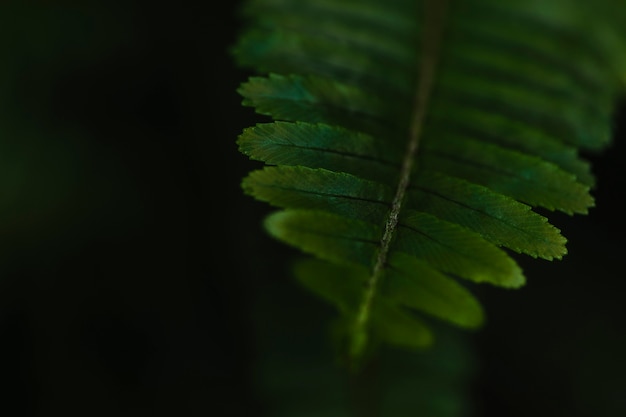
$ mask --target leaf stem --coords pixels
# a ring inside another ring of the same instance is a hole
[[[440,48],[443,35],[448,4],[448,0],[424,0],[424,30],[422,36],[422,50],[415,96],[413,106],[414,111],[409,130],[407,148],[402,163],[400,176],[396,192],[392,201],[390,212],[386,222],[377,257],[365,290],[365,294],[357,314],[350,350],[350,357],[359,358],[362,354],[367,342],[367,324],[378,284],[383,273],[387,260],[392,240],[396,231],[400,213],[415,161],[421,138],[435,79],[435,73],[439,58]]]

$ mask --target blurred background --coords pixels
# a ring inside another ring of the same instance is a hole
[[[43,417],[62,416],[269,416],[345,416],[355,402],[368,409],[366,398],[376,398],[383,409],[382,417],[414,416],[419,406],[436,416],[501,417],[541,416],[596,417],[626,415],[626,338],[624,330],[625,173],[626,112],[621,104],[615,118],[616,142],[610,150],[600,155],[589,155],[598,178],[597,205],[588,216],[553,215],[552,221],[569,240],[569,255],[557,263],[519,258],[529,279],[526,287],[516,291],[485,288],[483,294],[489,324],[475,335],[442,330],[442,350],[418,356],[392,350],[383,354],[381,380],[353,390],[345,375],[336,369],[325,335],[334,311],[295,285],[286,269],[293,252],[265,236],[259,225],[269,208],[241,194],[240,179],[257,165],[236,151],[235,139],[242,129],[258,121],[250,109],[242,107],[235,89],[249,74],[234,67],[227,50],[237,35],[236,1],[224,6],[189,1],[144,4],[134,1],[57,2],[4,1],[0,7],[0,358],[0,406],[2,415]]]

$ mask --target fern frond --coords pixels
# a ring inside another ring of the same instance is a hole
[[[590,191],[595,182],[589,164],[579,153],[604,149],[610,142],[612,112],[623,85],[626,66],[613,50],[626,44],[617,34],[623,12],[595,14],[579,1],[532,2],[395,0],[249,0],[244,11],[247,27],[233,51],[238,63],[257,72],[238,88],[244,104],[275,121],[246,128],[237,140],[241,152],[267,165],[249,174],[241,183],[246,193],[279,209],[264,221],[270,235],[313,256],[296,265],[295,273],[301,283],[338,308],[347,353],[356,361],[379,342],[415,348],[429,345],[434,339],[422,314],[468,329],[480,328],[485,316],[468,283],[486,283],[505,288],[518,288],[526,282],[522,271],[508,250],[547,260],[560,259],[567,253],[565,237],[533,208],[583,215],[595,204]],[[596,37],[584,30],[586,24],[599,28]]]

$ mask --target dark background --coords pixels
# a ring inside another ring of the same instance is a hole
[[[4,191],[0,200],[0,374],[4,387],[0,392],[0,406],[15,416],[279,416],[280,402],[296,403],[292,395],[317,399],[315,407],[344,401],[340,384],[327,383],[334,373],[313,372],[311,364],[326,362],[326,347],[318,341],[331,310],[292,283],[284,262],[294,253],[263,235],[259,223],[269,208],[242,195],[238,182],[256,165],[237,152],[235,137],[257,119],[234,91],[247,74],[234,66],[226,48],[234,42],[239,23],[234,14],[238,1],[225,6],[188,1],[147,5],[134,1],[75,3],[59,1],[24,4],[16,1],[0,5],[0,182]],[[569,255],[557,263],[520,258],[530,282],[522,290],[485,289],[483,295],[489,319],[487,327],[470,339],[474,367],[471,381],[460,389],[470,396],[468,416],[626,416],[623,309],[624,199],[626,121],[623,110],[616,115],[616,143],[607,153],[590,156],[598,178],[597,205],[587,216],[554,215],[553,222],[569,240]],[[306,414],[307,400],[291,405]]]

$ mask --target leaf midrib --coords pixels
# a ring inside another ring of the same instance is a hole
[[[421,55],[416,89],[414,99],[413,109],[406,151],[402,163],[397,187],[379,246],[379,250],[368,281],[362,301],[357,311],[356,321],[354,325],[354,331],[350,346],[350,353],[352,358],[358,358],[362,353],[366,343],[366,329],[368,324],[373,302],[376,295],[377,287],[386,266],[392,240],[398,228],[398,221],[404,199],[408,189],[411,175],[420,143],[423,129],[435,80],[435,73],[437,68],[447,9],[447,0],[426,0],[424,6],[424,18]]]

